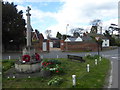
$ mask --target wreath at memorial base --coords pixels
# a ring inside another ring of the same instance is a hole
[[[35,58],[36,60],[40,60],[40,55],[36,53],[35,54]]]
[[[30,60],[30,56],[28,55],[23,55],[22,58],[23,61],[29,62]]]

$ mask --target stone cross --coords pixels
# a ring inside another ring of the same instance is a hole
[[[26,11],[27,13],[26,12],[27,20],[27,46],[31,46],[31,31],[30,18],[31,14],[30,13],[31,8],[28,6]]]

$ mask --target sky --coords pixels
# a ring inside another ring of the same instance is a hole
[[[15,6],[16,4],[17,6],[18,11],[22,10],[24,19],[26,20],[26,12],[27,6],[30,6],[31,10],[30,12],[31,14],[31,25],[34,30],[36,29],[39,30],[40,33],[43,33],[44,37],[46,37],[45,31],[47,30],[51,30],[52,31],[51,33],[52,37],[56,37],[56,34],[58,31],[63,34],[66,34],[66,26],[67,28],[67,34],[71,35],[70,29],[75,28],[84,28],[85,31],[89,31],[91,27],[90,22],[95,19],[99,19],[102,20],[102,26],[104,30],[108,29],[111,23],[118,24],[118,0],[4,0],[2,1],[14,2]],[[66,25],[69,24],[69,26]]]

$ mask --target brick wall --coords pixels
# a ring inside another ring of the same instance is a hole
[[[38,41],[40,42],[33,43],[34,49],[35,47],[36,52],[43,52],[43,40]],[[46,45],[48,53],[50,49],[49,44],[49,40],[46,41],[47,44]]]
[[[61,50],[64,51],[66,50],[66,46],[67,48],[68,51],[72,50],[70,51],[97,51],[98,49],[97,43],[91,42],[67,42],[67,43],[62,40],[61,39],[61,43],[64,43],[62,44],[61,45]]]

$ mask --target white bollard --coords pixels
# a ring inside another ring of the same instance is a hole
[[[58,59],[58,54],[57,57]]]
[[[97,65],[97,59],[95,59],[95,65]]]
[[[99,61],[101,61],[101,57],[99,57]]]
[[[41,55],[41,59],[43,59],[43,55]]]
[[[31,78],[29,75],[28,78]]]
[[[90,71],[89,66],[89,64],[87,64],[87,72],[89,72]]]
[[[12,77],[15,78],[15,76]]]
[[[8,76],[7,78],[9,79],[11,77]]]
[[[76,86],[76,75],[72,75],[73,85],[74,86]]]
[[[11,58],[11,56],[9,56],[9,61]]]

